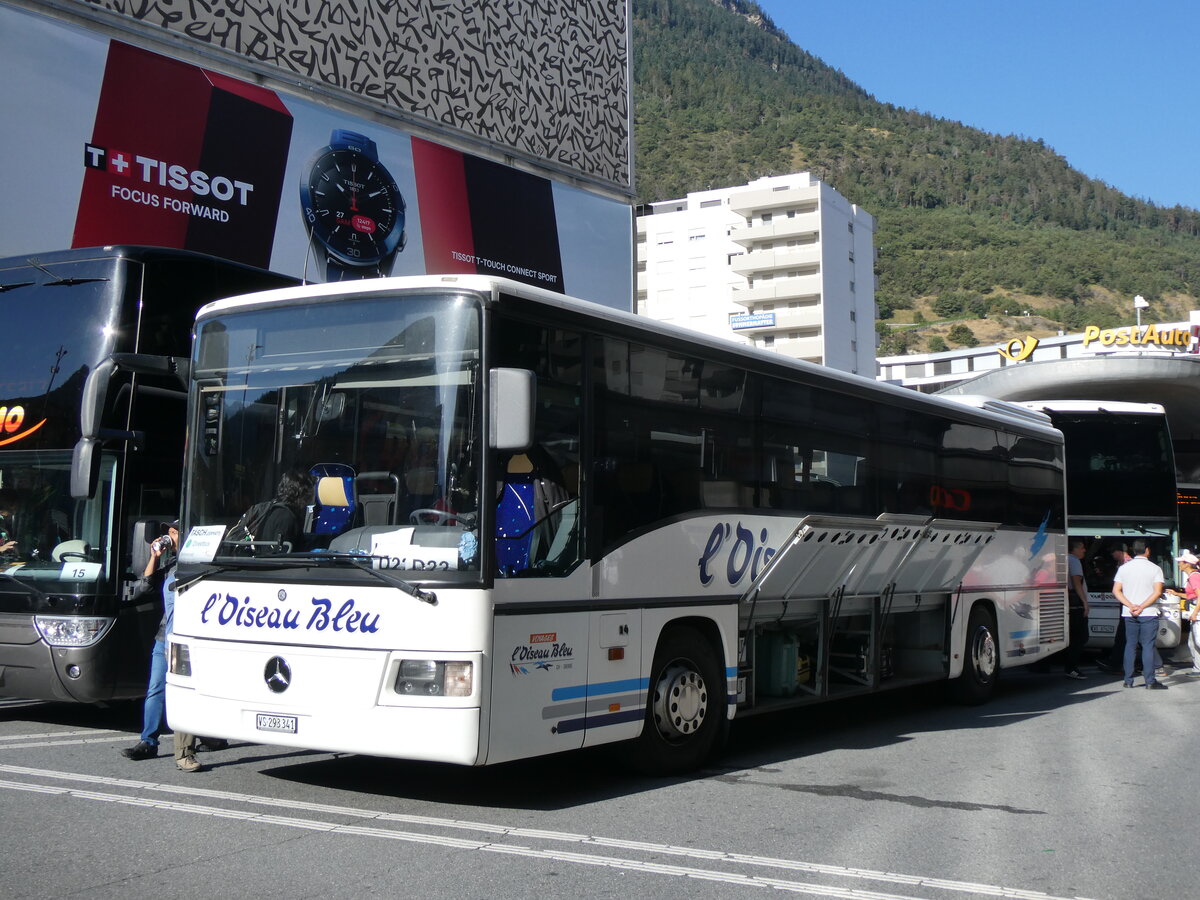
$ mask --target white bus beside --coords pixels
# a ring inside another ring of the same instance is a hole
[[[987,699],[1002,669],[1032,663],[1065,646],[1067,621],[1062,440],[1043,415],[996,401],[938,399],[697,335],[502,279],[450,276],[365,281],[269,292],[212,303],[198,314],[192,367],[183,553],[167,684],[171,726],[200,734],[324,750],[480,765],[623,740],[643,768],[663,772],[697,767],[713,752],[734,716],[927,682],[950,681],[969,702]],[[283,476],[309,484],[291,527],[248,527],[241,513],[269,497]]]
[[[1084,400],[1023,401],[1020,405],[1045,413],[1064,435],[1069,537],[1085,539],[1087,550],[1083,563],[1089,602],[1089,648],[1112,647],[1120,616],[1120,604],[1112,593],[1113,580],[1123,552],[1137,539],[1145,540],[1151,551],[1151,558],[1163,571],[1169,585],[1179,582],[1175,560],[1180,550],[1176,469],[1165,407],[1154,403]],[[1177,647],[1181,639],[1181,610],[1168,594],[1158,603],[1162,612],[1157,643],[1162,648]]]

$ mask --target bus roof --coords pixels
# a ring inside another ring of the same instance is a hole
[[[600,318],[605,324],[641,334],[649,343],[662,342],[664,338],[741,360],[741,364],[761,370],[796,370],[822,380],[834,380],[852,392],[875,397],[888,397],[895,404],[934,411],[940,415],[959,420],[985,420],[1011,428],[1030,430],[1046,439],[1061,442],[1061,435],[1046,419],[1031,416],[1027,410],[1018,410],[1015,404],[991,399],[985,404],[958,397],[931,396],[899,386],[711,336],[628,312],[500,277],[472,274],[407,276],[305,285],[231,297],[210,303],[198,310],[197,322],[220,314],[348,295],[373,295],[399,291],[442,290],[467,290],[496,298],[502,293],[575,314]]]
[[[1079,400],[1039,400],[1037,401],[1012,401],[1018,405],[1049,414],[1057,412],[1068,413],[1091,413],[1117,415],[1139,414],[1146,415],[1165,415],[1165,409],[1161,404],[1119,401]]]

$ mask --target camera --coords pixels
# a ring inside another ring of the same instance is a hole
[[[164,535],[155,539],[151,546],[153,550],[160,554],[164,553],[172,547],[172,542],[169,535]]]

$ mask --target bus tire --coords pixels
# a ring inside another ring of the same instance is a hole
[[[722,744],[728,726],[725,676],[719,656],[712,644],[699,630],[689,626],[680,626],[664,631],[655,653],[648,691],[646,713],[641,735],[622,747],[625,762],[644,774],[669,775],[694,770],[707,761]]]
[[[978,705],[992,697],[999,674],[999,654],[995,620],[993,615],[986,605],[980,603],[973,607],[969,616],[964,651],[963,669],[961,675],[953,682],[952,693],[956,701],[970,705]]]

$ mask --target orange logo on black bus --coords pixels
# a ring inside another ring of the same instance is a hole
[[[0,407],[0,447],[22,440],[37,431],[47,420],[43,419],[31,427],[23,428],[25,420],[25,410],[21,405],[10,407]]]

